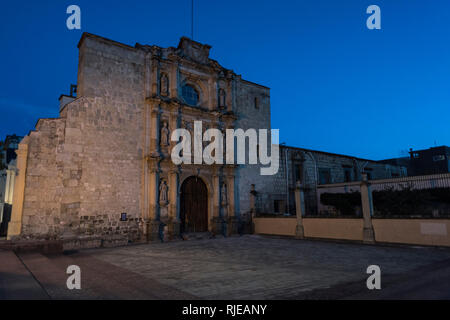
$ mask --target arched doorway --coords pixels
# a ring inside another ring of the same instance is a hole
[[[208,203],[207,188],[204,182],[200,178],[192,176],[186,179],[181,186],[180,212],[181,228],[180,232],[204,232],[208,231],[208,212],[207,207]]]

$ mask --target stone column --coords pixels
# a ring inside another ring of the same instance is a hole
[[[217,234],[220,233],[221,228],[220,227],[220,221],[219,217],[220,207],[220,182],[218,173],[216,172],[213,176],[213,191],[212,189],[213,195],[212,197],[213,201],[213,216],[210,222],[210,228],[209,228],[213,234]]]
[[[9,168],[5,171],[7,172],[7,176],[5,188],[5,197],[4,202],[8,204],[12,205],[13,200],[14,188],[15,182],[16,170],[11,168],[11,166],[9,166]]]
[[[208,80],[208,106],[207,106],[209,110],[213,110],[216,109],[216,105],[215,107],[213,100],[213,96],[216,94],[215,85],[215,81],[213,77],[210,77]]]
[[[151,53],[147,52],[145,58],[145,92],[146,98],[147,98],[151,97],[152,93],[152,82],[151,84],[152,78],[152,64]]]
[[[158,92],[157,93],[158,83],[157,85],[158,77],[158,68],[159,62],[157,58],[153,57],[152,56],[151,63],[151,73],[152,75],[150,79],[151,90],[151,94],[152,96],[156,96]]]
[[[144,156],[142,164],[143,169],[142,184],[142,193],[143,193],[141,217],[143,222],[142,225],[142,239],[143,241],[147,240],[149,212],[150,211],[149,206],[149,178],[149,165],[151,150],[151,106],[148,100],[145,104],[144,123],[145,134],[144,151]],[[151,77],[149,80],[149,94],[151,93],[150,82]]]
[[[234,188],[235,178],[234,174],[229,173],[226,175],[227,195],[228,199],[227,200],[228,217],[226,218],[228,219],[227,224],[228,224],[227,231],[228,235],[235,234],[237,233],[239,221],[235,214],[235,209]]]
[[[363,242],[368,243],[375,243],[375,238],[374,231],[372,223],[373,210],[372,195],[369,182],[368,181],[367,174],[363,173],[361,175],[362,178],[360,187],[362,207],[364,223],[363,236]]]
[[[253,235],[255,232],[255,228],[254,219],[256,216],[256,197],[257,193],[255,189],[255,185],[253,184],[251,185],[250,198],[250,210],[252,227],[252,231]]]
[[[218,92],[217,84],[218,86],[218,81],[217,77],[213,77],[210,82],[210,95],[209,99],[210,107],[209,105],[210,110],[217,110],[218,106],[218,102],[217,98]]]
[[[160,126],[159,119],[159,114],[160,114],[158,105],[153,105],[155,106],[152,106],[151,116],[150,137],[151,137],[150,144],[150,154],[153,156],[159,156],[160,154],[159,137]]]
[[[228,213],[230,217],[235,217],[235,203],[234,190],[235,178],[234,174],[228,174],[226,178],[227,178],[227,188],[228,188],[227,192],[228,200],[228,204],[229,208],[228,209]]]
[[[159,191],[159,171],[155,160],[151,160],[149,164],[150,165],[149,180],[149,193],[148,197],[149,201],[149,211],[147,229],[147,241],[153,241],[158,240],[159,236],[159,227],[160,223],[158,215],[159,201],[158,197]]]
[[[168,155],[170,162],[171,153],[172,149],[176,146],[177,142],[171,140],[172,133],[178,128],[178,121],[180,116],[178,108],[178,106],[172,105],[171,106],[171,110],[169,118],[169,140]]]
[[[169,175],[169,233],[171,238],[176,237],[180,235],[180,220],[177,213],[178,193],[178,170],[175,168],[170,170]]]
[[[303,239],[304,237],[303,216],[305,212],[304,191],[300,181],[297,181],[295,192],[295,193],[296,215],[297,219],[296,231],[295,238],[299,239]]]
[[[226,103],[228,113],[233,111],[232,96],[232,81],[231,79],[227,79],[227,83],[226,98]]]
[[[173,99],[177,98],[178,94],[178,84],[177,86],[178,80],[178,75],[177,77],[178,71],[178,66],[176,62],[173,62],[171,66],[170,72],[169,83],[169,90],[170,90],[169,94],[172,99]]]
[[[17,158],[17,167],[18,171],[17,178],[15,182],[13,200],[11,219],[8,225],[7,239],[10,240],[15,237],[20,236],[22,228],[22,221],[23,209],[25,186],[26,174],[27,170],[28,150],[28,136],[21,141],[23,142],[19,144],[19,148],[20,149],[16,150]]]

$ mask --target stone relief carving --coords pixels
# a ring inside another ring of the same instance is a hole
[[[187,38],[183,37],[180,42],[179,46],[179,50],[181,50],[183,56],[187,57],[197,62],[204,63],[202,64],[207,64],[209,61],[209,52],[211,47],[208,45],[198,43]]]

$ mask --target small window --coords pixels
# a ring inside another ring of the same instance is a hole
[[[258,97],[255,97],[254,100],[254,105],[255,109],[259,109],[259,101]]]
[[[274,200],[274,213],[283,213],[285,208],[285,204],[284,200]]]
[[[192,105],[194,106],[198,104],[199,96],[199,95],[196,89],[190,85],[184,85],[182,89],[182,96],[184,100],[187,104]]]
[[[319,168],[319,184],[330,184],[331,182],[331,170],[328,168]]]
[[[295,182],[300,181],[302,184],[303,182],[303,166],[302,164],[299,164],[295,165]]]
[[[352,180],[352,169],[350,168],[344,168],[344,182],[351,182]]]

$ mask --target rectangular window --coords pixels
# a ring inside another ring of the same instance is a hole
[[[350,168],[344,168],[344,182],[351,182],[352,180],[352,169]]]
[[[303,182],[303,165],[301,164],[297,164],[294,169],[295,175],[295,182],[299,181],[302,182]]]
[[[319,184],[330,184],[331,182],[331,169],[327,168],[319,168]]]
[[[283,200],[274,200],[274,212],[277,213],[284,213],[285,207],[285,201]]]

